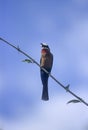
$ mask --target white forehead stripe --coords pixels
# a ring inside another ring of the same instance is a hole
[[[48,49],[50,48],[44,47],[41,48],[44,49]]]

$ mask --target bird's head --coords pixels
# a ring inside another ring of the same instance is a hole
[[[45,43],[41,43],[41,45],[42,49],[49,50],[50,52],[50,50],[49,46]]]

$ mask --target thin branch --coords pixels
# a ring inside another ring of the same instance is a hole
[[[87,106],[88,106],[88,103],[86,102],[81,98],[71,91],[69,88],[70,85],[65,86],[62,84],[52,75],[44,68],[41,67],[39,63],[26,53],[20,49],[20,48],[15,46],[2,38],[0,38],[0,40],[12,47],[27,57],[34,63],[48,74],[53,80],[63,88],[67,91],[66,92],[70,93],[72,95],[76,98],[81,102]]]

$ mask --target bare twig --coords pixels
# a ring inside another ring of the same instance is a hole
[[[2,38],[0,38],[0,40],[9,45],[21,53],[27,57],[34,63],[43,70],[56,82],[58,83],[56,84],[58,84],[63,88],[67,91],[65,92],[68,92],[75,97],[81,102],[87,106],[88,106],[88,103],[86,102],[81,98],[71,91],[69,88],[70,85],[65,86],[62,84],[52,75],[44,68],[41,67],[39,63],[26,53],[20,49],[20,48],[15,46]]]

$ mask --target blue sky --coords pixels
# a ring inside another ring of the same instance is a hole
[[[88,102],[88,93],[87,95],[88,87],[88,35],[88,0],[51,0],[53,1],[47,0],[42,1],[38,0],[0,0],[0,36],[15,45],[20,47],[24,51],[34,58],[38,63],[40,60],[41,49],[40,44],[41,42],[45,42],[49,45],[54,56],[54,62],[53,66],[52,73],[62,84],[66,85],[70,84],[70,89],[81,97]],[[56,130],[60,129],[65,130],[84,130],[88,129],[88,108],[81,103],[77,104],[65,104],[70,100],[75,98],[68,93],[67,93],[54,81],[50,77],[49,82],[49,93],[50,99],[47,103],[41,100],[42,86],[40,78],[40,73],[39,68],[34,64],[29,64],[22,62],[26,57],[15,50],[9,46],[4,44],[0,40],[0,127],[4,130],[36,130],[34,129],[43,130]]]

